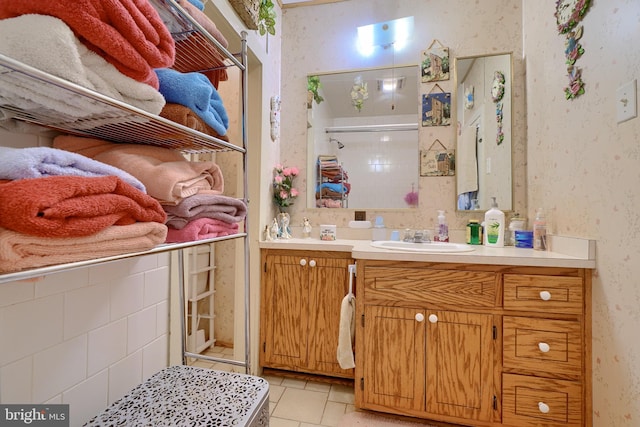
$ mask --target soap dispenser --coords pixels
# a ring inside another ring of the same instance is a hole
[[[505,225],[505,216],[503,212],[498,209],[498,205],[495,197],[492,197],[492,202],[491,209],[485,213],[485,222],[484,245],[490,247],[504,247]]]
[[[446,220],[445,215],[443,210],[438,210],[438,223],[436,227],[433,240],[440,242],[449,242],[448,227]]]

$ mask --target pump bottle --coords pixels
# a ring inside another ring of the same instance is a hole
[[[503,212],[498,209],[498,205],[495,197],[492,197],[492,208],[485,213],[485,222],[484,245],[490,247],[504,247],[505,227],[505,216]]]
[[[433,240],[441,242],[449,242],[448,227],[445,216],[443,210],[438,210],[438,225],[436,226]]]
[[[533,225],[533,250],[546,250],[546,230],[547,232],[546,221],[543,209],[538,207]]]

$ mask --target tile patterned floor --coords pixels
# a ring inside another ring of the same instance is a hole
[[[335,427],[344,415],[355,410],[353,388],[342,385],[331,384],[300,380],[267,375],[263,377],[270,383],[270,408],[271,412],[270,427],[317,427],[322,426]]]
[[[270,427],[336,427],[339,421],[345,414],[355,411],[353,388],[341,385],[287,378],[271,375],[263,376],[270,384],[269,396],[270,414],[271,412]],[[189,362],[190,365],[219,370],[244,373],[244,368],[231,365],[200,360]],[[212,347],[204,353],[214,357],[225,358],[232,358],[232,349],[220,347]]]

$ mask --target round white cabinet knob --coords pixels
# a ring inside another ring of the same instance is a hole
[[[417,313],[415,316],[415,320],[418,322],[423,322],[424,320],[424,315],[421,313]]]
[[[309,263],[310,267],[315,267],[316,265],[316,261],[314,260],[310,260]]]
[[[305,266],[307,264],[307,260],[305,259],[301,259],[300,261],[300,265],[303,266]]]
[[[538,343],[539,350],[544,353],[546,353],[550,351],[550,347],[549,344],[543,342],[539,342],[541,343]]]
[[[549,412],[550,410],[549,406],[543,402],[538,402],[538,405],[540,412],[545,414]]]
[[[551,299],[551,293],[548,291],[541,291],[539,295],[542,300],[547,301]]]
[[[431,314],[430,316],[429,314],[428,320],[432,323],[436,323],[438,322],[438,318],[435,314]]]

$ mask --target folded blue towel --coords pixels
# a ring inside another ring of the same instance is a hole
[[[159,91],[165,98],[166,102],[179,104],[187,107],[194,111],[198,116],[221,136],[225,135],[229,124],[228,116],[222,100],[218,92],[205,75],[195,72],[183,73],[170,69],[163,68],[154,70],[158,76],[160,83]]]
[[[340,183],[323,183],[319,185],[318,185],[316,189],[316,191],[320,191],[322,188],[326,188],[336,193],[346,193],[348,192],[346,186]]]
[[[128,173],[120,169],[92,159],[82,155],[64,150],[46,147],[13,148],[0,146],[0,179],[14,180],[55,176],[78,176],[87,177],[116,176],[146,194],[146,189],[143,183]]]
[[[188,0],[189,2],[190,3],[200,10],[203,11],[204,9],[204,4],[202,1],[198,0]]]

